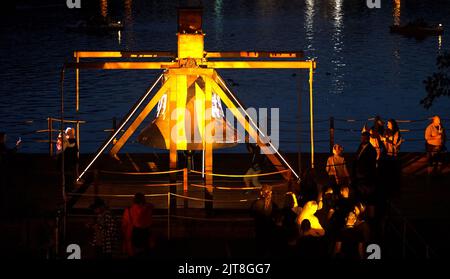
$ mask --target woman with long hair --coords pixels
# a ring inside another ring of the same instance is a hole
[[[387,128],[381,138],[384,145],[386,151],[385,155],[383,159],[383,168],[381,171],[386,179],[385,184],[387,188],[387,193],[390,194],[397,191],[400,184],[401,165],[398,159],[398,155],[400,147],[404,140],[402,139],[401,134],[397,122],[393,119],[389,119],[387,123]]]
[[[389,157],[394,157],[396,158],[400,149],[400,146],[403,142],[399,128],[397,122],[393,119],[389,119],[387,123],[387,128],[384,133],[384,134],[381,138],[384,144],[386,151],[386,156]]]

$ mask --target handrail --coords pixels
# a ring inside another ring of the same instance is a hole
[[[390,210],[395,211],[396,215],[402,220],[403,226],[402,241],[404,246],[406,246],[417,255],[417,250],[413,249],[409,242],[406,239],[406,230],[409,228],[411,231],[421,243],[424,246],[426,254],[425,256],[426,258],[430,258],[430,251],[434,256],[438,256],[434,249],[430,246],[423,236],[419,233],[411,223],[391,201],[387,201],[387,205],[388,205]],[[391,226],[399,233],[397,234],[401,234],[401,232],[394,227],[392,223],[391,222]],[[405,258],[405,253],[403,252],[404,256]],[[388,216],[391,217],[392,219],[392,216]]]
[[[224,190],[255,190],[263,188],[261,187],[263,186],[255,187],[235,187],[217,186],[207,186],[199,184],[195,184],[191,183],[190,186],[201,188],[207,188],[212,187],[213,189]],[[288,185],[286,184],[288,183],[279,183],[281,184],[269,185],[273,188],[284,186]]]
[[[183,172],[183,169],[179,169],[177,170],[173,170],[154,172],[128,172],[110,171],[100,170],[100,172],[105,173],[111,174],[128,175],[154,175],[167,174],[174,173]]]
[[[284,172],[288,172],[291,171],[287,169],[285,170],[277,171],[273,172],[256,174],[247,175],[245,174],[241,175],[227,174],[207,173],[204,174],[210,176],[229,177],[234,177],[238,178],[249,177],[256,177],[267,176],[284,173]],[[190,172],[198,174],[202,174],[202,172],[193,170],[190,170]]]
[[[316,119],[314,123],[322,127],[321,123],[331,122],[328,128],[315,129],[315,134],[321,135],[318,139],[313,142],[318,143],[322,143],[329,142],[330,146],[330,151],[335,142],[334,138],[335,134],[334,131],[358,133],[361,131],[362,127],[353,128],[351,127],[346,128],[344,127],[335,127],[335,122],[356,123],[360,125],[374,120],[374,118],[360,119],[351,119],[330,117],[329,119]],[[48,143],[50,154],[53,155],[53,132],[58,131],[58,129],[54,129],[50,126],[53,121],[61,121],[59,118],[49,117],[46,119],[49,124],[47,129],[39,129],[29,132],[39,134],[44,133],[48,133],[50,139],[44,140],[34,140],[35,142],[44,143]],[[64,123],[75,123],[78,125],[88,123],[96,123],[110,121],[110,119],[100,119],[87,121],[85,120],[70,120],[64,119]],[[428,121],[433,118],[416,119],[398,119],[396,123],[407,124],[418,123]],[[399,131],[405,134],[410,133],[415,135],[419,132],[424,131],[425,127],[415,128],[402,128]],[[301,139],[300,141],[297,139],[286,139],[284,140],[280,140],[280,143],[290,144],[294,143],[303,142],[307,143],[311,139]],[[413,142],[424,141],[424,138],[404,138],[406,142]],[[115,129],[115,124],[112,128],[104,128],[100,131],[109,132],[117,132]],[[291,120],[280,120],[281,123],[297,123],[296,118]],[[356,142],[360,139],[351,140],[347,139],[343,139],[336,142],[349,142],[353,141]],[[21,121],[21,123],[33,123],[38,121],[39,119],[35,120],[31,120]],[[442,121],[450,121],[448,118],[441,118]],[[288,130],[279,128],[279,131],[288,131]],[[113,117],[111,122],[115,123],[115,117]],[[326,132],[328,135],[329,139],[326,139]],[[96,132],[98,130],[92,130],[92,132]],[[89,143],[93,143],[95,141],[89,141]],[[77,140],[79,141],[79,136],[77,136]],[[117,131],[119,132],[123,132],[123,130]]]

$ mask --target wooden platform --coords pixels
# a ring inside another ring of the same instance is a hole
[[[131,175],[126,172],[144,172],[149,173],[167,170],[168,161],[167,154],[122,154],[120,162],[105,156],[96,166],[96,177],[94,182],[89,183],[82,189],[76,192],[77,197],[73,203],[73,209],[79,209],[88,208],[96,196],[104,198],[112,208],[124,208],[130,205],[133,195],[139,191],[147,195],[162,195],[147,197],[157,208],[167,208],[168,204],[167,194],[170,190],[170,186],[166,186],[169,182],[169,174],[150,175]],[[242,178],[215,177],[213,185],[219,187],[214,189],[213,198],[213,207],[219,209],[247,209],[258,196],[258,190],[238,190],[242,187],[246,187]],[[179,172],[176,176],[176,195],[188,197],[187,208],[204,208],[205,191],[200,174],[188,173],[188,190],[186,194],[183,189],[183,175]],[[217,154],[215,158],[214,173],[244,175],[249,165],[249,154]],[[402,166],[402,172],[404,176],[421,176],[427,174],[427,164],[426,153],[406,153],[400,155]],[[259,177],[260,183],[274,185],[274,198],[278,204],[284,205],[284,196],[288,189],[287,184],[280,175]],[[316,154],[316,176],[319,184],[325,184],[327,177],[324,166],[328,154]],[[288,158],[294,168],[297,169],[296,154],[288,154]],[[185,207],[184,198],[177,197],[177,208]],[[353,154],[345,154],[350,169],[352,162]],[[450,166],[446,165],[443,170],[444,174],[450,174]],[[195,166],[202,166],[198,155],[195,159]],[[269,166],[263,172],[270,172],[275,170]],[[179,158],[181,162],[179,168],[183,167],[183,158]],[[308,158],[306,153],[303,160],[307,162]],[[219,189],[225,186],[232,189]]]
[[[4,221],[0,227],[8,235],[1,244],[12,255],[22,256],[26,253],[39,255],[38,246],[34,244],[39,235],[50,235],[52,222],[54,221],[56,212],[63,204],[60,176],[56,164],[56,160],[45,154],[20,154],[19,152],[2,175],[2,216]],[[444,176],[430,179],[426,174],[426,162],[424,153],[401,154],[403,169],[403,175],[400,195],[393,201],[402,214],[408,218],[431,246],[441,255],[445,255],[450,242],[448,238],[450,234],[449,221],[450,174],[448,164],[444,169]],[[189,210],[183,210],[184,203],[179,199],[177,212],[171,212],[172,233],[174,237],[190,237],[207,236],[214,237],[219,230],[224,237],[239,236],[245,238],[245,243],[251,238],[252,224],[249,220],[248,209],[249,203],[239,202],[227,204],[231,208],[225,209],[224,203],[216,202],[214,207],[221,212],[217,218],[237,220],[232,227],[228,227],[229,222],[214,220],[213,225],[204,225],[211,223],[200,220],[211,219],[203,208],[203,202],[189,201]],[[69,214],[90,214],[83,217],[70,217],[75,223],[68,228],[76,239],[83,238],[83,232],[75,233],[77,228],[81,230],[80,224],[92,219],[92,212],[87,209],[93,200],[92,194],[126,194],[130,197],[110,199],[106,199],[116,213],[120,216],[124,207],[131,205],[131,197],[138,190],[148,193],[167,193],[167,187],[149,187],[142,184],[161,183],[168,183],[168,176],[135,179],[130,183],[129,178],[109,175],[100,175],[97,184],[88,182],[82,196],[76,200]],[[95,167],[99,170],[152,172],[147,162],[158,162],[158,171],[165,170],[168,163],[163,154],[122,154],[122,162],[111,161],[106,155]],[[249,164],[249,154],[216,154],[213,172],[244,174]],[[243,190],[216,190],[214,198],[217,201],[224,199],[235,200],[256,198],[257,193],[244,194]],[[158,208],[155,213],[162,216],[159,220],[162,235],[166,234],[167,210],[167,196],[158,200],[150,199]],[[319,183],[325,183],[326,177],[324,167],[328,154],[316,154],[316,176]],[[242,179],[234,179],[216,178],[215,184],[229,186],[243,186]],[[281,187],[274,191],[275,200],[281,207],[284,203],[284,194],[287,189]],[[200,188],[189,187],[189,196],[203,198],[204,194]],[[297,154],[287,154],[288,161],[297,169]],[[282,181],[281,177],[269,177],[260,180],[270,183]],[[80,165],[85,166],[91,155],[82,155]],[[302,159],[303,167],[308,164],[309,154],[303,154]],[[196,183],[201,180],[193,174],[189,179],[190,183]],[[351,165],[354,154],[346,153],[347,162]],[[412,232],[407,231],[408,238],[415,238]],[[175,215],[185,216],[185,219],[176,219]],[[181,184],[176,191],[182,193]],[[136,170],[130,160],[140,169]]]

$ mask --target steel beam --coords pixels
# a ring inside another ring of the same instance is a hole
[[[208,68],[219,69],[310,69],[311,67],[315,68],[315,61],[211,61],[204,63]]]
[[[177,57],[177,53],[168,51],[74,51],[74,57],[85,58],[149,58],[168,57],[173,58]]]
[[[158,102],[166,91],[170,89],[172,82],[170,78],[169,78],[152,98],[132,123],[125,131],[118,141],[114,145],[110,151],[110,155],[112,156],[116,155],[135,131],[148,115]]]
[[[94,69],[115,70],[140,70],[157,69],[172,68],[176,68],[180,65],[176,62],[80,62],[78,63],[66,63],[65,66],[66,68],[85,69]]]
[[[207,52],[205,57],[208,58],[304,58],[304,51],[283,52],[263,51],[222,51],[220,52]]]

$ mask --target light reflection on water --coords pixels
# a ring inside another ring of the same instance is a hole
[[[314,17],[315,16],[314,11],[315,11],[314,6],[314,0],[306,0],[305,15],[305,22],[306,34],[305,39],[307,43],[306,50],[311,51],[315,50],[314,49],[312,44],[314,39],[314,33],[313,29]],[[308,57],[311,58],[313,57]]]
[[[103,18],[106,18],[108,15],[108,0],[100,0],[100,13]]]
[[[420,42],[389,33],[388,26],[399,21],[401,13],[402,23],[418,17],[450,26],[449,3],[443,0],[436,0],[434,6],[428,6],[423,1],[411,0],[406,4],[397,0],[383,4],[382,9],[368,10],[363,1],[329,0],[271,1],[267,0],[239,1],[204,1],[204,29],[206,33],[206,50],[305,50],[307,58],[316,58],[318,63],[315,78],[315,119],[322,120],[329,117],[365,119],[378,114],[385,118],[421,119],[435,113],[449,119],[450,103],[439,102],[428,112],[418,104],[424,93],[423,79],[435,70],[435,55],[448,48],[448,36],[432,37]],[[46,128],[45,117],[59,115],[59,71],[63,62],[69,60],[74,49],[110,50],[176,50],[176,2],[133,0],[99,0],[86,2],[100,15],[123,21],[125,25],[124,32],[101,36],[65,32],[65,25],[82,19],[87,13],[67,9],[63,6],[21,9],[3,21],[1,31],[4,38],[0,41],[1,65],[0,129],[8,132],[12,138],[21,135],[24,142],[24,152],[46,152],[46,143],[30,143],[36,139],[45,139],[44,134],[36,135],[28,132]],[[108,134],[101,130],[111,128],[111,117],[122,117],[157,75],[154,71],[84,71],[80,73],[81,110],[78,115],[69,107],[74,106],[74,73],[67,72],[67,116],[87,120],[81,131],[82,152],[93,152]],[[297,89],[298,77],[290,70],[221,70],[221,76],[235,84],[232,89],[248,107],[280,107],[280,133],[283,139],[294,143],[281,143],[282,151],[297,151],[296,139]],[[358,130],[364,123],[358,122],[354,124],[335,123],[340,128],[353,128],[356,132],[336,132],[336,142],[341,141],[348,152],[355,150],[355,143],[348,141],[358,137]],[[317,151],[327,151],[327,121],[317,121],[316,125]],[[306,84],[303,86],[302,119],[307,120],[308,111]],[[417,141],[404,143],[404,150],[423,150],[423,142]],[[140,151],[145,150],[135,144],[129,144],[124,151]],[[404,136],[422,139],[422,130]],[[302,140],[308,140],[308,125],[304,125]],[[416,127],[403,128],[423,128],[427,122],[419,122]],[[34,120],[34,124],[22,124],[27,120]]]
[[[393,3],[393,24],[396,25],[400,25],[401,23],[401,1],[399,0],[394,0]]]
[[[333,57],[332,61],[335,66],[334,66],[332,78],[333,78],[331,90],[330,93],[340,95],[344,90],[344,74],[341,68],[346,66],[341,53],[343,46],[343,17],[342,4],[343,0],[334,0],[333,20],[333,26],[334,28],[332,37],[333,45]]]

